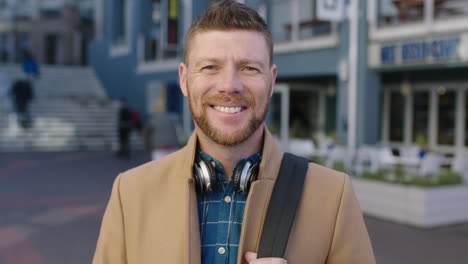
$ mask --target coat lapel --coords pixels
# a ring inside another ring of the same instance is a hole
[[[193,177],[193,164],[195,156],[197,137],[195,131],[188,142],[186,147],[183,149],[185,158],[182,162],[181,169],[181,174],[184,178],[186,191],[186,206],[187,220],[186,231],[184,240],[187,241],[186,254],[187,258],[185,263],[190,264],[200,264],[201,262],[200,246],[199,223],[195,185]]]
[[[199,222],[197,206],[197,200],[195,190],[195,185],[193,179],[187,179],[188,195],[188,199],[187,201],[188,207],[188,258],[187,263],[194,264],[200,264],[201,260],[200,245]]]
[[[259,179],[252,184],[244,213],[241,235],[238,254],[238,263],[245,263],[244,258],[244,254],[248,251],[257,252],[264,221],[273,189],[279,170],[283,154],[277,147],[273,137],[265,127],[264,130],[264,139],[262,159],[259,172]]]

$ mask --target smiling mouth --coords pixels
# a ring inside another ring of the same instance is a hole
[[[247,108],[245,107],[232,107],[216,106],[212,106],[212,108],[220,112],[227,113],[238,113],[243,111]]]

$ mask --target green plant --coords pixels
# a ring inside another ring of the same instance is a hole
[[[343,162],[336,161],[338,162],[334,162],[332,166],[333,169],[344,173],[348,173],[348,172]]]
[[[447,185],[462,184],[463,180],[463,179],[462,175],[453,171],[449,170],[446,170],[437,175],[437,181],[438,185]]]
[[[423,134],[419,133],[416,136],[415,140],[415,144],[422,149],[425,149],[427,144],[427,140],[425,136]]]
[[[383,170],[378,170],[380,171],[374,172],[376,173],[367,171],[362,174],[361,176],[362,178],[386,182],[385,174]]]
[[[395,184],[399,184],[422,187],[434,187],[441,186],[462,184],[464,178],[458,173],[454,172],[450,170],[445,170],[438,174],[430,176],[412,175],[407,173],[405,169],[398,166],[392,169],[381,169],[374,173],[370,172],[365,172],[359,177],[366,179],[380,181]],[[389,175],[393,175],[393,177],[388,177]]]
[[[332,131],[327,134],[327,138],[332,142],[337,142],[337,135],[336,131]]]
[[[312,156],[307,157],[310,161],[318,164],[323,165],[325,164],[325,159],[319,156],[314,155],[310,155]]]
[[[305,138],[309,137],[303,123],[299,119],[295,119],[292,124],[290,128],[290,133],[289,131],[290,137],[299,138]]]

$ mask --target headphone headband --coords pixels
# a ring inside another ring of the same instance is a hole
[[[233,177],[234,189],[237,192],[241,192],[246,193],[249,191],[251,183],[257,179],[258,174],[258,170],[260,159],[256,160],[250,159],[240,160],[234,169],[232,177]],[[196,160],[193,166],[195,181],[198,189],[201,193],[210,192],[214,191],[216,187],[217,183],[216,171],[215,168],[216,164],[208,160],[203,159],[199,156]]]

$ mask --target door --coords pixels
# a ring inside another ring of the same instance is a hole
[[[271,99],[268,113],[266,119],[266,123],[268,128],[273,135],[278,141],[279,144],[283,151],[288,151],[287,147],[289,142],[289,85],[285,84],[276,84],[276,87]]]

